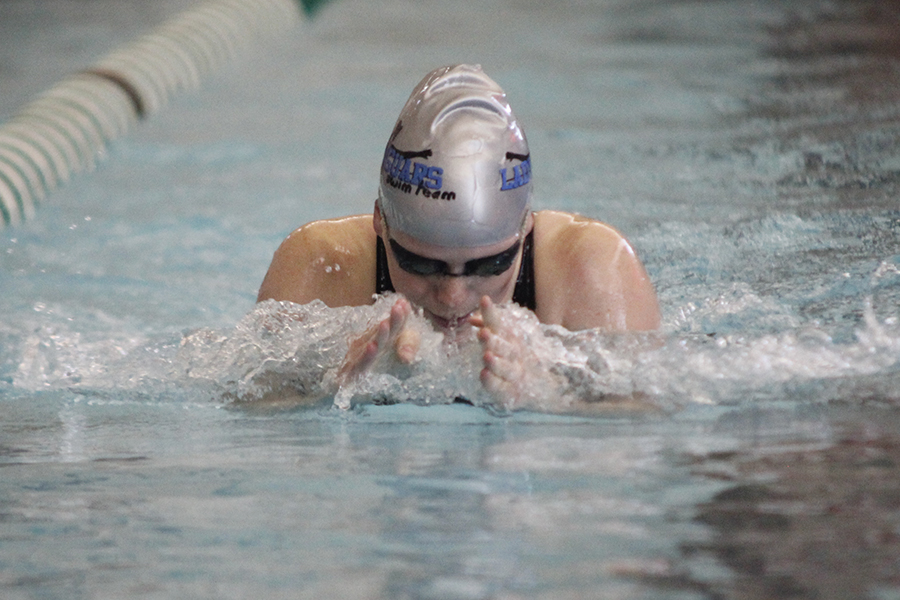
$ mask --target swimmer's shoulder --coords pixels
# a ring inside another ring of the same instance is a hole
[[[614,251],[619,244],[626,241],[622,234],[610,226],[600,221],[580,215],[556,210],[544,210],[535,212],[535,240],[536,248],[541,248],[546,255],[565,257],[574,253],[578,254],[588,246],[593,250]]]
[[[375,289],[375,234],[372,224],[372,214],[366,214],[311,222],[293,231],[278,248],[259,291],[257,302],[268,299],[285,300],[303,304],[318,298],[331,307],[371,304]]]
[[[538,314],[543,322],[560,324],[572,330],[599,327],[611,330],[643,330],[656,328],[659,323],[659,310],[655,291],[644,268],[630,244],[619,231],[604,223],[584,216],[554,210],[535,212],[535,258],[536,300],[538,309],[546,311],[546,316]]]

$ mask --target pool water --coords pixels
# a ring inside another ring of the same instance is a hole
[[[299,28],[260,43],[108,147],[94,172],[80,175],[52,194],[28,223],[0,231],[0,596],[18,598],[900,598],[900,209],[900,3],[892,1],[576,1],[564,3],[331,0]],[[340,409],[322,390],[346,339],[386,306],[340,310],[254,304],[257,289],[280,239],[308,220],[371,211],[384,140],[411,88],[430,68],[454,62],[479,62],[505,89],[530,138],[537,208],[560,208],[603,219],[628,236],[657,287],[664,316],[660,338],[555,333],[562,348],[591,365],[590,389],[633,392],[643,403],[593,414],[501,411],[479,395],[473,349],[463,346],[449,358],[436,343],[413,374],[368,379]],[[193,3],[8,0],[0,4],[0,120],[51,85]],[[461,393],[475,404],[451,403]],[[284,309],[305,317],[285,321]]]

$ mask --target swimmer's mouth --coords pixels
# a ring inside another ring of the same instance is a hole
[[[442,317],[429,312],[427,313],[431,321],[442,330],[454,330],[464,325],[468,325],[471,314],[468,314],[464,316],[449,318]]]

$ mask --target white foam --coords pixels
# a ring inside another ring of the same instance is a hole
[[[35,304],[35,320],[24,325],[30,332],[8,332],[11,339],[21,339],[12,385],[29,390],[135,391],[151,395],[171,389],[200,390],[204,397],[220,402],[334,405],[343,409],[366,403],[448,404],[461,397],[478,406],[502,410],[506,403],[486,393],[480,382],[482,349],[473,335],[450,343],[417,313],[409,321],[423,339],[417,359],[409,365],[381,359],[366,375],[340,389],[334,382],[351,340],[388,315],[394,297],[384,297],[373,306],[332,309],[317,301],[306,305],[270,301],[259,304],[232,328],[204,328],[185,333],[180,342],[168,337],[155,339],[129,333],[123,323],[100,312],[92,315],[93,330],[80,332],[56,308]],[[865,323],[851,343],[835,343],[825,331],[807,325],[768,335],[726,334],[607,334],[595,329],[577,332],[540,324],[530,312],[513,306],[501,310],[501,319],[516,330],[534,354],[527,368],[533,384],[513,406],[548,412],[578,410],[616,398],[634,397],[668,411],[692,403],[733,404],[756,398],[788,397],[809,401],[826,401],[849,393],[895,403],[900,357],[900,330],[895,319],[879,322],[870,303],[865,308]],[[540,385],[552,380],[563,386]]]

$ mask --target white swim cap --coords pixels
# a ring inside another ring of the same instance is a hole
[[[477,66],[457,65],[433,70],[417,85],[401,112],[385,151],[380,180],[379,204],[388,226],[427,243],[451,247],[474,247],[496,244],[518,233],[530,208],[532,191],[530,161],[527,141],[512,112],[503,90]]]

